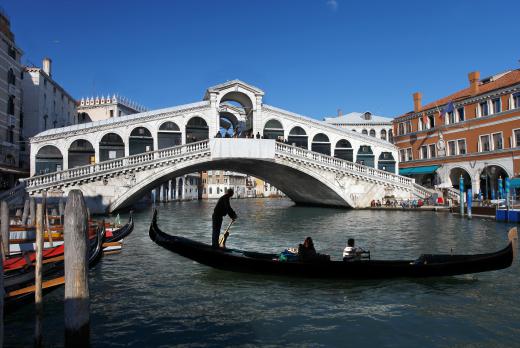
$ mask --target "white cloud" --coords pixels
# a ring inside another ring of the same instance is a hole
[[[327,3],[327,5],[332,11],[336,11],[338,8],[338,1],[336,0],[327,0],[326,5]]]

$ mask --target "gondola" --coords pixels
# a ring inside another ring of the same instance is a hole
[[[372,260],[368,259],[356,261],[293,261],[289,262],[279,261],[279,254],[253,252],[231,249],[213,248],[209,245],[183,237],[170,235],[160,230],[157,224],[157,211],[154,212],[149,231],[150,238],[159,245],[175,253],[208,266],[223,270],[248,273],[317,278],[344,279],[413,278],[451,276],[504,269],[511,265],[517,250],[517,232],[515,227],[509,231],[509,244],[503,249],[492,253],[468,255],[424,255],[414,260]]]
[[[134,226],[133,214],[131,210],[129,218],[128,223],[121,227],[121,228],[111,231],[111,235],[109,237],[107,234],[105,241],[107,243],[117,242],[128,236],[133,231],[134,227]]]

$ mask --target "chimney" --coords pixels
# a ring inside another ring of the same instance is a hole
[[[470,83],[470,90],[471,94],[478,94],[479,90],[479,86],[480,72],[478,71],[473,71],[468,74],[468,78]]]
[[[414,112],[416,112],[416,113],[420,111],[422,106],[422,96],[421,92],[415,92],[414,94],[413,92],[414,108]]]
[[[337,116],[339,117],[343,116],[343,114],[342,109],[339,109],[338,107],[337,112]]]
[[[52,60],[49,58],[47,57],[43,59],[42,67],[43,65],[43,70],[50,78],[51,76],[51,68]]]

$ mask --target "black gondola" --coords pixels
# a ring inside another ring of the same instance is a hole
[[[349,261],[320,261],[313,262],[293,261],[289,262],[279,261],[278,254],[251,252],[233,249],[211,248],[213,246],[182,237],[170,235],[161,231],[157,225],[157,211],[154,212],[149,231],[150,238],[159,245],[171,251],[205,265],[219,269],[238,272],[320,278],[343,279],[367,279],[408,277],[413,278],[449,276],[497,270],[507,268],[512,264],[517,248],[517,232],[515,227],[509,231],[509,244],[503,249],[494,253],[467,255],[423,255],[415,260],[371,260]]]
[[[116,242],[121,240],[127,237],[133,231],[134,227],[133,213],[130,210],[129,220],[127,224],[116,230],[112,231],[112,236],[110,237],[106,237],[104,241],[108,243],[112,242]]]

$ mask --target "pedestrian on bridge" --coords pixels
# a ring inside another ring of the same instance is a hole
[[[233,209],[231,208],[229,199],[234,195],[234,191],[231,187],[222,197],[220,197],[214,209],[212,217],[212,247],[217,249],[219,242],[220,232],[224,216],[228,215],[233,221],[236,220],[237,216]]]

